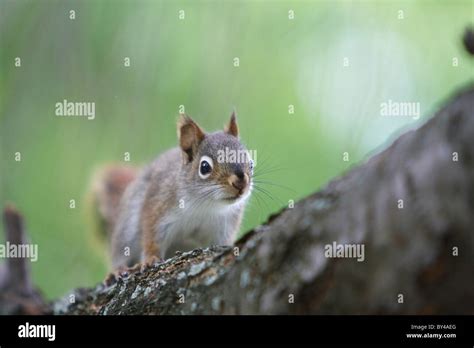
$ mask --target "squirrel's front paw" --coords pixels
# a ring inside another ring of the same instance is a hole
[[[110,286],[117,282],[118,279],[122,277],[127,276],[130,272],[131,268],[129,268],[126,266],[122,266],[118,268],[113,272],[109,273],[104,280],[103,283],[106,286]]]
[[[154,255],[149,257],[144,261],[146,262],[143,262],[142,267],[147,268],[151,267],[158,263],[160,263],[164,260]]]

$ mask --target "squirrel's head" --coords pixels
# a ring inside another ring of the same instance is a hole
[[[190,169],[184,171],[187,192],[191,191],[202,199],[208,199],[223,202],[227,204],[232,204],[244,201],[250,194],[252,186],[253,162],[246,148],[239,140],[239,133],[235,113],[232,113],[229,123],[225,126],[224,130],[212,133],[207,133],[195,122],[189,117],[182,114],[178,122],[178,134],[180,147],[183,155],[183,166]]]

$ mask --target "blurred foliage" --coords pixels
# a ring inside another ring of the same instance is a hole
[[[222,128],[234,107],[238,112],[242,138],[249,148],[258,150],[257,167],[272,184],[265,186],[271,196],[252,197],[241,233],[262,222],[292,199],[296,200],[309,194],[389,142],[402,129],[413,127],[424,120],[457,88],[472,79],[473,65],[463,51],[460,38],[465,26],[472,21],[473,1],[98,1],[0,1],[0,203],[14,202],[25,215],[32,241],[39,244],[39,261],[33,265],[34,279],[49,297],[64,294],[73,287],[91,285],[103,278],[107,268],[104,248],[93,244],[88,233],[85,195],[94,169],[105,163],[122,161],[124,152],[130,152],[133,164],[144,164],[165,149],[177,145],[175,124],[179,104],[207,130]],[[55,104],[63,100],[96,102],[96,119],[55,117]],[[422,117],[417,122],[409,117],[380,117],[380,103],[389,100],[420,102]],[[69,209],[69,199],[76,199],[77,209]],[[22,162],[13,161],[17,150],[22,154]],[[347,163],[341,159],[345,150],[351,155]],[[15,57],[21,57],[21,67],[14,67]],[[124,57],[130,57],[131,67],[124,67]],[[76,19],[69,19],[70,10],[75,10]],[[296,109],[293,115],[287,112],[290,104]],[[295,19],[289,19],[289,10],[294,10]],[[233,65],[236,56],[240,61],[239,68]],[[185,20],[179,19],[180,10],[184,10]],[[459,65],[453,68],[453,58],[458,58]],[[350,66],[342,66],[346,56]]]

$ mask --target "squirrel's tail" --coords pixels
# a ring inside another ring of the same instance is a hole
[[[89,207],[88,218],[91,222],[92,231],[95,238],[99,237],[100,241],[109,240],[118,217],[120,202],[121,198],[127,187],[136,177],[138,172],[138,168],[119,164],[114,165],[108,165],[96,170],[91,183],[87,199],[87,206]]]

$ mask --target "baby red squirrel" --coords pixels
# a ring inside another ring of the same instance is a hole
[[[236,117],[233,112],[228,124],[223,131],[207,133],[187,115],[180,115],[178,126],[179,147],[168,150],[135,175],[134,170],[126,167],[110,167],[102,173],[96,185],[95,191],[100,213],[107,224],[111,249],[112,265],[114,269],[142,262],[149,262],[156,258],[168,258],[173,256],[176,251],[187,251],[195,248],[216,245],[232,245],[240,226],[245,206],[252,189],[253,163],[245,146],[240,141]],[[233,152],[246,155],[242,156],[222,156]]]

